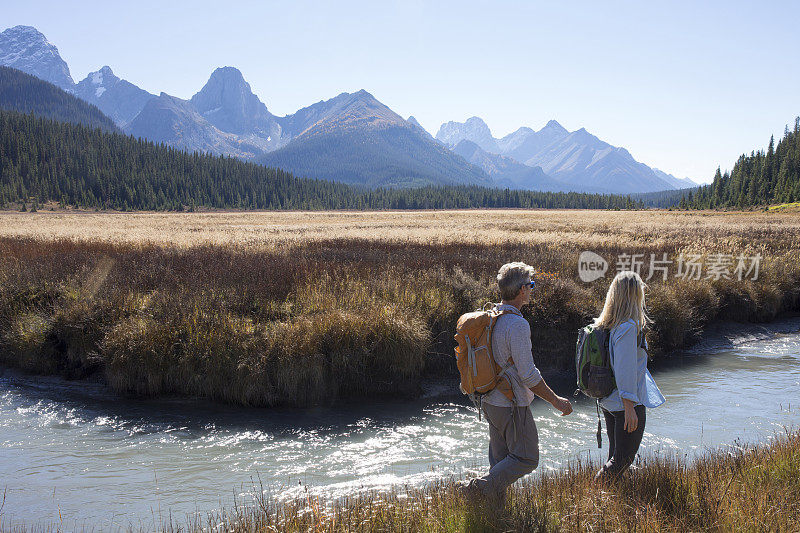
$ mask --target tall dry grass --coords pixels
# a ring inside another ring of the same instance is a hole
[[[695,341],[709,321],[721,318],[746,321],[769,321],[781,312],[800,309],[800,216],[783,214],[695,214],[659,212],[537,211],[478,211],[409,213],[105,214],[0,214],[0,352],[0,361],[30,371],[79,378],[98,375],[115,390],[134,395],[183,394],[248,405],[312,405],[347,397],[415,394],[424,374],[453,375],[452,340],[455,318],[496,298],[494,276],[500,264],[521,259],[541,271],[532,304],[523,311],[531,323],[535,358],[541,368],[570,368],[576,331],[598,313],[610,278],[587,284],[577,279],[577,255],[588,248],[610,259],[621,253],[663,254],[760,253],[764,258],[758,281],[651,279],[647,305],[654,321],[648,341],[656,358]],[[476,232],[461,239],[462,231]]]
[[[452,480],[439,482],[422,489],[397,488],[389,494],[368,493],[329,503],[313,495],[282,503],[264,495],[263,487],[256,487],[255,503],[213,513],[185,524],[167,523],[163,530],[250,532],[254,531],[321,532],[499,532],[503,531],[542,532],[628,531],[632,532],[745,531],[794,532],[800,523],[800,434],[787,432],[766,445],[752,447],[736,445],[707,454],[693,462],[677,456],[652,455],[640,460],[630,472],[616,482],[602,485],[592,482],[599,465],[577,460],[560,470],[533,476],[511,487],[509,502],[505,509],[494,509],[481,502],[469,501],[459,495]]]
[[[99,240],[115,243],[146,243],[185,248],[200,245],[235,245],[239,247],[280,247],[287,244],[341,239],[392,242],[479,244],[503,243],[542,244],[570,243],[589,250],[599,245],[618,245],[622,247],[649,244],[659,249],[667,245],[679,247],[687,246],[733,248],[757,244],[761,239],[784,249],[800,249],[800,212],[683,212],[658,210],[638,211],[564,210],[456,210],[452,211],[320,212],[281,212],[135,213],[80,212],[66,211],[27,213],[0,210],[0,235],[46,239]]]

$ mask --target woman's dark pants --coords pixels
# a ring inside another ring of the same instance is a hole
[[[632,463],[640,446],[646,422],[646,408],[642,405],[638,405],[634,408],[638,418],[637,429],[631,433],[625,430],[625,411],[610,412],[603,409],[608,437],[610,442],[608,460],[598,473],[596,479],[604,479],[613,478],[625,471]]]

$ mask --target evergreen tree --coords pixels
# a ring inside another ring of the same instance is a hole
[[[395,188],[368,189],[329,181],[297,178],[280,169],[266,167],[232,158],[185,152],[144,140],[81,125],[58,122],[16,112],[0,111],[0,200],[25,203],[32,196],[39,202],[57,202],[61,205],[95,209],[144,210],[192,210],[198,207],[260,209],[445,209],[490,207],[537,208],[642,208],[642,200],[616,195],[522,191],[471,186],[432,186],[405,189]]]
[[[694,194],[690,192],[675,200],[672,205],[684,206],[697,209],[718,208],[745,208],[780,203],[800,201],[800,117],[796,117],[794,130],[790,130],[787,124],[783,138],[775,147],[774,136],[771,137],[766,151],[753,151],[749,156],[744,154],[737,160],[732,171],[721,174],[718,167],[712,183],[699,188]]]
[[[31,75],[10,67],[0,66],[0,109],[30,113],[43,117],[50,118],[60,121],[86,125],[100,128],[106,131],[118,131],[114,122],[96,107],[70,94],[56,86]]]

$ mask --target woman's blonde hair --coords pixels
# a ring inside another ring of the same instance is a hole
[[[637,323],[639,333],[644,328],[645,324],[651,322],[645,311],[645,291],[647,287],[637,272],[629,271],[624,271],[618,273],[612,281],[607,293],[604,306],[600,316],[595,319],[594,326],[612,329],[632,317]]]

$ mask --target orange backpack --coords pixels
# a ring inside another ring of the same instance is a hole
[[[492,332],[498,318],[505,314],[514,314],[513,311],[499,311],[495,305],[490,310],[482,310],[464,314],[457,320],[455,339],[457,343],[455,354],[460,375],[460,390],[469,397],[478,408],[478,414],[480,419],[480,405],[482,397],[497,387],[509,400],[514,401],[514,394],[510,383],[504,375],[506,368],[501,368],[494,359],[492,351]],[[510,357],[506,367],[514,362]]]

